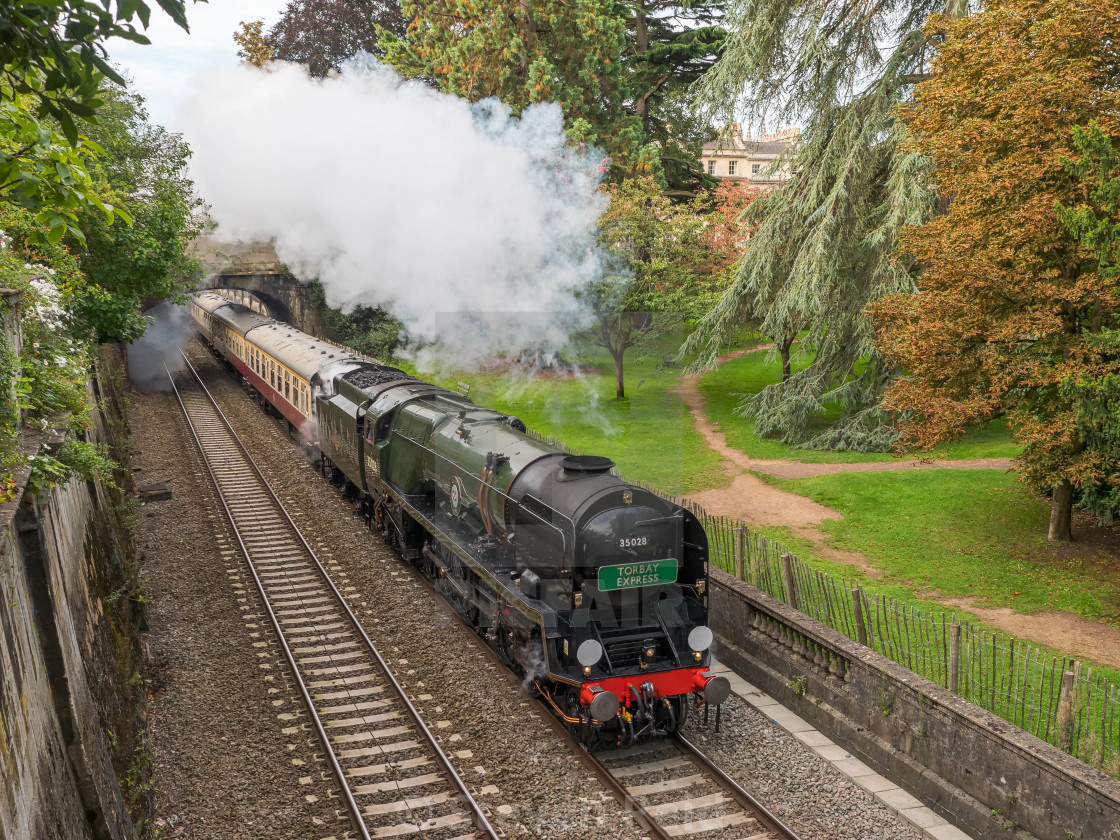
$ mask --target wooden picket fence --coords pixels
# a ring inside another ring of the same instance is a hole
[[[1120,776],[1120,686],[1077,660],[1058,655],[1006,635],[986,630],[954,613],[921,609],[872,591],[853,579],[842,579],[811,568],[782,544],[755,532],[740,521],[710,515],[690,500],[658,494],[693,511],[701,520],[708,534],[710,561],[724,571],[752,585],[826,625],[1064,751],[1115,776]]]

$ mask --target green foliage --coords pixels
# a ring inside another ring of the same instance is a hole
[[[326,324],[329,339],[354,349],[364,354],[385,362],[392,361],[399,345],[403,325],[385,310],[358,305],[346,311],[327,306],[323,286],[316,280],[309,288],[309,298],[316,305]]]
[[[699,388],[704,397],[706,414],[724,436],[729,446],[755,459],[784,459],[807,463],[843,463],[888,462],[896,459],[891,454],[799,449],[775,439],[761,436],[752,421],[741,417],[737,409],[744,397],[756,394],[781,379],[782,367],[775,351],[759,350],[728,361],[700,377]],[[935,457],[962,458],[1010,458],[1018,454],[1022,448],[1012,440],[1005,421],[997,420],[978,428],[972,429],[959,441],[939,447],[931,454]],[[810,428],[825,428],[840,416],[842,406],[825,404],[825,411]],[[799,369],[813,361],[803,355],[795,360],[794,369]]]
[[[84,209],[99,213],[108,225],[119,214],[127,221],[128,215],[104,202],[93,186],[86,162],[100,151],[96,144],[84,137],[75,137],[72,143],[58,134],[51,121],[40,118],[34,113],[32,96],[18,93],[10,85],[0,82],[0,200],[33,212],[37,226],[34,235],[35,240],[56,243],[68,232],[77,238],[83,236],[77,225],[78,212]],[[29,85],[40,86],[40,79],[29,76],[24,80]]]
[[[142,44],[151,43],[135,26],[137,20],[146,30],[150,21],[151,6],[141,0],[48,0],[38,3],[21,0],[3,0],[0,4],[0,64],[4,86],[21,96],[30,98],[39,117],[49,116],[58,121],[69,143],[76,147],[78,143],[78,130],[74,117],[90,118],[101,103],[98,95],[102,78],[106,77],[122,85],[124,81],[107,59],[104,44],[108,39],[119,38]],[[180,0],[157,0],[160,7],[186,31],[185,3]]]
[[[730,115],[744,88],[750,92],[749,116],[777,126],[806,122],[790,163],[795,173],[791,181],[749,208],[746,228],[757,226],[733,283],[692,336],[685,350],[699,354],[698,363],[710,367],[727,337],[753,318],[763,335],[779,340],[804,332],[800,348],[811,353],[812,363],[754,396],[742,406],[762,434],[805,447],[878,452],[889,448],[897,436],[877,404],[889,375],[873,343],[875,335],[864,307],[884,294],[916,288],[907,265],[893,259],[898,233],[903,226],[922,222],[932,210],[935,196],[928,183],[928,162],[901,149],[902,134],[893,112],[925,70],[928,38],[920,29],[931,14],[942,10],[945,0],[910,0],[867,7],[819,0],[736,0],[727,15],[730,32],[722,58],[700,84],[703,100],[712,112]],[[839,404],[842,412],[825,431],[814,426],[829,404]],[[963,14],[966,4],[950,0],[951,12]]]
[[[1087,200],[1075,206],[1056,205],[1059,221],[1085,246],[1097,254],[1102,275],[1117,276],[1120,272],[1120,151],[1113,140],[1096,121],[1091,121],[1086,128],[1075,127],[1073,131],[1073,145],[1082,156],[1074,161],[1065,161],[1068,171],[1086,183]]]
[[[434,80],[440,89],[476,101],[496,96],[517,114],[533,103],[562,102],[566,120],[579,126],[582,139],[609,151],[614,168],[627,172],[640,164],[640,146],[634,142],[642,127],[637,119],[627,126],[623,110],[622,63],[625,25],[614,3],[603,0],[505,0],[481,4],[466,0],[403,0],[401,13],[408,24],[405,39],[386,38],[387,59],[403,74]]]
[[[116,85],[106,85],[101,93],[104,101],[96,122],[86,126],[90,135],[105,152],[90,164],[98,187],[116,206],[127,206],[134,220],[130,226],[106,224],[104,218],[88,209],[79,214],[79,222],[86,235],[85,242],[77,244],[83,269],[98,293],[81,296],[77,301],[77,316],[94,329],[98,342],[132,341],[141,336],[148,323],[139,313],[147,301],[176,299],[188,288],[197,268],[197,261],[189,252],[189,243],[203,228],[203,205],[186,173],[191,152],[181,136],[149,123],[141,96]]]
[[[21,375],[20,360],[6,335],[0,333],[0,503],[8,500],[14,486],[9,475],[16,462],[20,414],[17,386]]]
[[[3,245],[0,249],[0,285],[22,291],[22,354],[16,359],[13,347],[8,347],[4,355],[2,377],[6,384],[14,384],[14,400],[4,399],[8,406],[0,426],[0,450],[5,454],[0,473],[7,476],[17,463],[20,416],[25,426],[38,429],[57,428],[80,429],[88,416],[86,381],[89,364],[88,346],[80,323],[72,317],[76,298],[89,291],[89,284],[79,269],[77,260],[64,244],[33,240],[37,228],[35,218],[27,211],[0,208],[0,229],[3,233]]]
[[[111,477],[118,464],[107,457],[105,447],[89,442],[67,437],[54,454],[38,454],[32,458],[29,486],[37,492],[42,492],[56,485],[64,484],[74,476],[89,480],[99,480],[108,487],[118,489]]]
[[[1087,337],[1088,354],[1099,362],[1079,377],[1068,377],[1062,382],[1060,392],[1074,405],[1075,423],[1079,438],[1087,449],[1100,455],[1107,464],[1120,464],[1120,376],[1115,372],[1120,354],[1120,329],[1105,328],[1100,333]],[[1082,483],[1077,492],[1077,504],[1098,518],[1101,524],[1110,524],[1120,511],[1120,473],[1112,472],[1094,477]]]
[[[582,292],[597,320],[587,334],[594,343],[610,352],[616,363],[616,396],[624,398],[623,359],[626,350],[662,336],[685,321],[699,316],[719,293],[724,276],[718,267],[722,256],[706,234],[707,222],[701,211],[708,209],[703,200],[673,205],[652,176],[628,179],[610,188],[611,204],[600,220],[599,239],[608,258],[603,278]]]
[[[727,34],[720,24],[727,0],[701,0],[683,4],[672,0],[634,0],[621,8],[627,31],[622,60],[624,65],[623,96],[627,112],[635,114],[641,122],[642,142],[650,145],[649,154],[656,153],[658,179],[673,197],[693,197],[700,191],[715,186],[715,180],[702,171],[699,163],[702,144],[712,138],[708,124],[697,112],[693,87],[711,68],[722,51]]]
[[[47,2],[0,1],[0,200],[34,211],[47,239],[53,243],[68,233],[80,240],[82,234],[76,223],[79,210],[97,210],[109,224],[118,216],[128,221],[128,214],[105,202],[93,188],[86,166],[89,157],[100,152],[96,144],[80,135],[77,119],[90,120],[103,103],[100,97],[102,79],[107,78],[123,85],[124,81],[108,61],[103,43],[115,37],[143,44],[150,42],[133,24],[138,20],[146,29],[150,20],[150,6],[141,0],[51,0]],[[186,30],[185,8],[183,0],[157,0],[161,8]]]
[[[1066,162],[1067,169],[1085,183],[1086,200],[1075,206],[1056,205],[1058,218],[1074,237],[1097,255],[1100,275],[1112,278],[1120,276],[1120,153],[1113,139],[1094,120],[1086,128],[1074,127],[1074,146],[1081,155],[1078,159]],[[1120,377],[1115,372],[1115,360],[1120,358],[1120,329],[1104,327],[1100,333],[1089,338],[1089,355],[1095,364],[1082,377],[1066,379],[1062,385],[1063,395],[1076,404],[1076,424],[1080,438],[1089,449],[1102,453],[1110,463],[1120,463]],[[1078,490],[1078,504],[1106,524],[1111,523],[1120,511],[1120,474],[1111,474],[1085,482]]]
[[[722,47],[724,34],[719,24],[725,0],[703,0],[685,4],[648,0],[618,3],[607,0],[504,0],[483,4],[468,0],[404,0],[402,10],[407,26],[405,33],[387,34],[380,40],[387,59],[404,76],[428,80],[443,90],[475,101],[495,96],[517,113],[534,103],[555,101],[563,107],[571,143],[594,145],[608,153],[612,179],[650,175],[677,198],[694,196],[699,188],[713,183],[698,167],[700,145],[710,137],[706,124],[697,118],[690,85],[708,70]]]

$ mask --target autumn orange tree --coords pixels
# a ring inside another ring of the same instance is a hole
[[[234,41],[239,47],[237,55],[242,61],[257,67],[262,67],[275,58],[275,48],[267,42],[264,31],[264,19],[253,21],[241,21],[238,28],[233,35]]]
[[[900,257],[920,270],[919,293],[890,295],[872,306],[880,350],[900,374],[885,394],[883,407],[899,414],[904,444],[921,450],[959,436],[968,425],[1005,415],[1024,450],[1017,460],[1021,479],[1036,487],[1053,489],[1049,539],[1069,540],[1073,489],[1113,473],[1118,465],[1084,441],[1078,431],[1075,400],[1061,384],[1102,360],[1092,348],[1094,335],[1117,322],[1120,301],[1115,282],[1101,275],[1096,257],[1058,219],[1056,207],[1074,204],[1086,189],[1082,179],[1064,163],[1077,156],[1072,141],[1074,128],[1094,120],[1113,137],[1120,133],[1120,42],[1116,37],[1120,0],[1010,0],[963,19],[934,18],[926,30],[941,37],[932,77],[916,87],[914,99],[900,111],[913,148],[935,161],[934,177],[947,211],[902,234]]]

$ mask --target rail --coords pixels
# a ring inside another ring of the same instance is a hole
[[[719,836],[718,830],[752,829],[751,839],[800,840],[798,835],[683,736],[650,741],[632,748],[591,753],[584,748],[564,723],[563,713],[539,694],[529,691],[503,659],[474,633],[469,623],[437,594],[431,582],[407,563],[405,569],[435,597],[447,616],[464,630],[465,635],[503,674],[513,690],[519,691],[532,708],[653,840],[689,837],[705,838]],[[677,789],[688,791],[684,800],[652,803],[659,794]],[[706,815],[696,820],[670,823],[669,815],[690,813],[703,810]],[[696,797],[698,787],[707,788],[707,792]],[[648,768],[648,773],[625,771]],[[645,784],[634,784],[623,779],[631,779]],[[651,754],[664,753],[668,758]]]
[[[463,824],[470,821],[482,837],[497,840],[497,834],[327,572],[274,492],[184,353],[183,383],[168,371],[171,384],[259,592],[265,610],[342,795],[350,819],[361,840],[421,831],[425,837],[462,833]],[[371,775],[387,775],[391,781],[372,784],[352,784]],[[385,764],[359,766],[371,755],[385,755]],[[385,803],[384,793],[399,789],[402,800]],[[412,823],[384,823],[400,814],[411,815]],[[412,726],[392,726],[403,711]],[[390,737],[398,739],[384,748],[373,742]],[[368,821],[379,816],[383,822],[371,831]],[[440,772],[423,773],[433,759]],[[394,699],[379,697],[387,686]],[[385,723],[385,728],[371,729],[368,725]]]

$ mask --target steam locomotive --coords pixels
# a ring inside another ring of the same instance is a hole
[[[707,625],[707,539],[700,521],[689,511],[616,477],[608,458],[568,454],[531,436],[520,419],[478,406],[464,396],[354,354],[211,293],[199,293],[188,304],[195,325],[210,347],[240,374],[251,394],[287,420],[291,433],[320,464],[324,475],[346,491],[358,512],[433,583],[436,589],[517,672],[524,674],[586,746],[628,745],[645,736],[672,733],[682,725],[691,703],[722,704],[731,692],[727,679],[709,672],[712,634]]]

